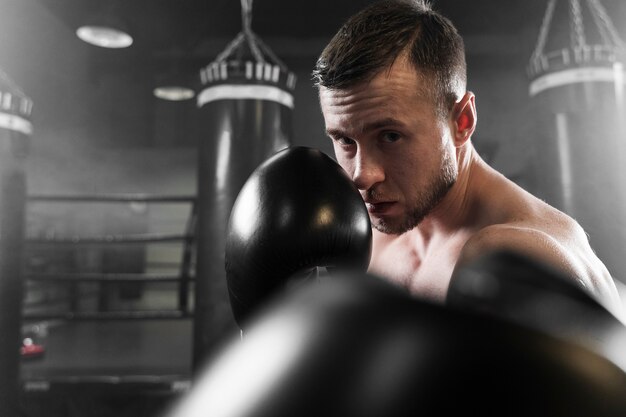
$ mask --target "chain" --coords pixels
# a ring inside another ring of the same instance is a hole
[[[537,42],[536,46],[532,54],[531,59],[533,61],[539,58],[543,53],[554,12],[555,7],[557,0],[550,0],[548,4],[546,12],[540,29],[540,33]]]
[[[570,0],[571,26],[571,33],[570,31],[572,49],[575,50],[583,48],[586,44],[582,14],[579,0]]]
[[[624,49],[624,43],[620,37],[606,11],[598,0],[588,0],[589,7],[604,40],[609,45]]]
[[[252,4],[253,0],[241,0],[242,14],[242,22],[243,30],[246,34],[251,32],[252,8]]]
[[[20,88],[4,71],[0,66],[0,80],[5,82],[9,88],[13,89],[13,93],[22,97],[27,98],[27,96]]]
[[[253,0],[241,0],[242,10],[242,16],[243,32],[253,55],[257,62],[264,62],[266,61],[263,55],[259,49],[256,42],[256,38],[251,28],[252,14],[252,6]]]

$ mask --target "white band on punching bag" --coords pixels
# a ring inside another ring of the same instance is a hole
[[[0,127],[5,129],[20,132],[27,135],[31,135],[33,131],[32,123],[24,118],[14,115],[0,112]]]
[[[285,106],[291,109],[294,107],[294,100],[292,95],[277,87],[264,85],[217,85],[204,89],[198,96],[197,103],[199,108],[205,104],[213,101],[227,99],[247,99],[266,100],[276,102]]]
[[[623,74],[616,74],[616,70],[612,68],[602,67],[584,67],[582,68],[574,68],[552,73],[546,74],[536,79],[530,84],[529,91],[530,97],[534,96],[542,91],[552,88],[575,83],[596,82],[623,82]]]

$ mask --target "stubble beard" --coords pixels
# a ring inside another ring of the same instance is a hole
[[[418,196],[412,207],[409,207],[405,216],[397,222],[391,222],[381,218],[376,221],[372,221],[373,228],[381,232],[387,234],[400,235],[416,227],[438,205],[455,183],[457,178],[457,173],[455,161],[450,152],[446,151],[442,160],[441,166],[437,174],[433,178],[422,194]]]

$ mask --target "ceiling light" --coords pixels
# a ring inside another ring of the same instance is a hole
[[[187,100],[193,98],[195,94],[193,90],[189,88],[185,87],[177,86],[162,86],[154,89],[154,95],[158,98],[171,101],[178,101]]]
[[[133,38],[127,33],[121,30],[110,27],[102,26],[83,26],[78,28],[76,32],[78,37],[82,40],[93,45],[106,48],[124,48],[130,46],[133,42]]]

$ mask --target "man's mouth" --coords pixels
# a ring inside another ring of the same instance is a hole
[[[366,201],[365,203],[369,213],[375,215],[380,215],[389,212],[395,203],[391,201]]]

